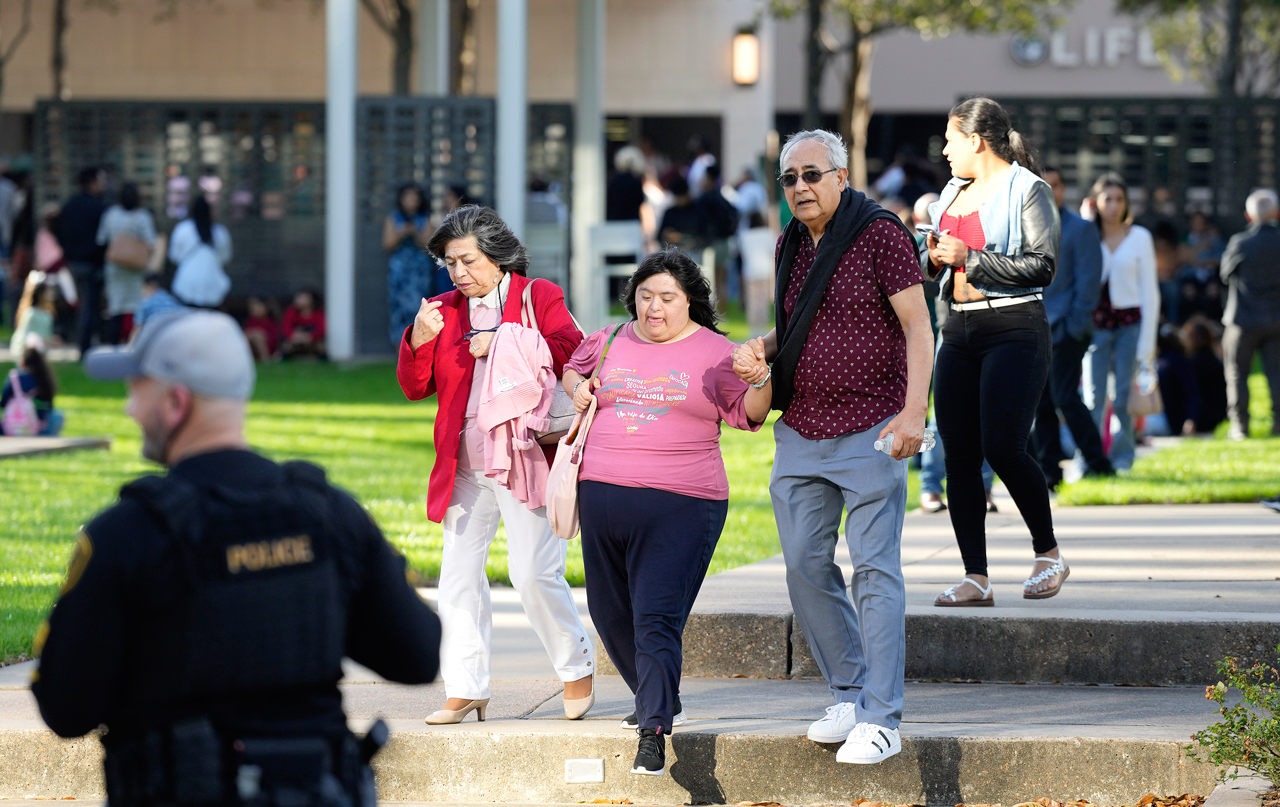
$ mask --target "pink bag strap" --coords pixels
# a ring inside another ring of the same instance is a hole
[[[533,330],[539,330],[538,324],[532,298],[532,287],[540,278],[535,278],[526,285],[522,295],[522,325]],[[580,333],[584,332],[581,325],[571,311],[567,311],[575,327]]]
[[[26,400],[28,397],[21,386],[19,373],[16,368],[9,370],[8,379],[13,391],[14,398],[20,400]]]

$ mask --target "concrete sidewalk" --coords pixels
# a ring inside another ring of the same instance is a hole
[[[636,803],[724,803],[770,801],[795,804],[844,802],[860,797],[896,803],[1017,803],[1048,795],[1062,802],[1083,797],[1096,804],[1132,804],[1147,793],[1208,793],[1213,787],[1213,769],[1188,760],[1181,748],[1189,734],[1212,720],[1212,705],[1197,688],[907,684],[902,753],[878,766],[838,765],[833,759],[838,746],[813,744],[803,734],[831,699],[822,681],[685,678],[681,695],[690,722],[674,731],[668,747],[668,776],[657,778],[630,775],[636,734],[620,729],[619,720],[633,709],[631,694],[617,676],[597,677],[597,705],[584,721],[564,720],[558,681],[495,681],[488,721],[429,727],[421,719],[444,700],[442,684],[415,688],[363,680],[341,686],[354,730],[362,731],[374,717],[386,718],[394,738],[376,761],[381,795],[388,800],[469,803],[482,801],[552,803],[628,798]],[[28,690],[0,690],[0,753],[8,764],[0,768],[0,797],[97,798],[102,794],[97,739],[55,741],[39,722]],[[564,767],[569,759],[598,760],[601,781],[570,783]]]
[[[1008,496],[996,496],[1001,512],[988,517],[988,551],[996,608],[937,608],[931,603],[940,591],[959,582],[964,573],[947,514],[911,513],[905,521],[902,555],[907,588],[908,677],[1064,681],[1087,683],[1203,683],[1216,677],[1216,662],[1229,653],[1250,660],[1271,658],[1280,639],[1280,516],[1256,505],[1174,505],[1054,508],[1055,531],[1072,575],[1056,598],[1038,601],[1023,600],[1021,582],[1031,572],[1033,555],[1029,533]],[[782,558],[776,557],[710,577],[703,586],[686,634],[686,672],[693,674],[740,674],[776,677],[817,675],[802,636],[793,626]],[[843,540],[836,555],[847,581],[852,573]]]
[[[1245,632],[1280,628],[1280,518],[1255,505],[1057,508],[1058,537],[1073,574],[1059,598],[1037,602],[1022,601],[1019,586],[1031,567],[1030,539],[1008,498],[1000,498],[1001,513],[988,519],[997,608],[936,610],[931,598],[960,578],[959,559],[946,515],[908,515],[902,549],[908,588],[908,652],[918,666],[946,659],[963,664],[969,684],[934,682],[951,676],[917,676],[906,686],[902,754],[876,766],[836,765],[835,747],[811,743],[803,733],[831,701],[825,682],[805,678],[803,637],[793,630],[781,559],[764,561],[708,578],[686,633],[686,674],[721,664],[774,664],[773,674],[752,678],[686,677],[680,686],[690,722],[671,735],[667,777],[629,775],[636,737],[617,724],[634,706],[629,692],[617,676],[597,676],[597,704],[585,721],[564,721],[558,681],[511,588],[494,588],[494,681],[488,721],[428,728],[421,719],[444,702],[443,685],[403,688],[350,664],[342,690],[355,729],[362,730],[375,715],[389,719],[395,737],[377,760],[381,795],[391,801],[561,803],[627,798],[636,803],[847,803],[857,797],[900,804],[1015,803],[1042,797],[1130,805],[1147,793],[1210,793],[1215,772],[1185,755],[1188,737],[1216,717],[1199,680],[1178,687],[993,683],[1001,680],[1052,681],[1046,678],[970,674],[993,659],[1012,659],[1029,671],[1075,670],[1124,671],[1150,675],[1170,668],[1199,675],[1231,641],[1247,653],[1266,655],[1266,642]],[[13,763],[0,768],[0,797],[101,797],[97,740],[53,741],[39,722],[20,666],[0,670],[0,756]],[[570,784],[564,767],[569,759],[599,760],[604,781]],[[583,593],[574,594],[590,630]]]
[[[15,457],[37,455],[89,449],[110,449],[111,437],[0,437],[0,459]]]

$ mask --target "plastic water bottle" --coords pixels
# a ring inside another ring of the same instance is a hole
[[[1151,394],[1157,383],[1157,377],[1149,363],[1145,361],[1140,363],[1139,368],[1136,374],[1136,383],[1140,391],[1145,395]]]
[[[877,440],[873,445],[874,449],[882,452],[886,454],[891,454],[894,440],[894,435],[892,432],[882,438]],[[925,429],[920,451],[925,451],[932,450],[936,444],[935,436],[931,430]]]

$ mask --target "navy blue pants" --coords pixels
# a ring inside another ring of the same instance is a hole
[[[589,613],[611,660],[635,696],[638,726],[670,733],[682,666],[682,633],[726,521],[728,501],[702,499],[649,488],[634,488],[584,480],[579,486],[579,507]]]

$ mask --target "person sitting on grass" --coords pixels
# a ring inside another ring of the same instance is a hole
[[[44,355],[42,340],[33,334],[28,339],[17,366],[19,384],[24,394],[32,398],[40,427],[37,434],[41,436],[56,436],[60,433],[64,424],[64,416],[61,410],[55,409],[53,405],[56,388],[56,379]],[[0,395],[0,412],[8,405],[14,394],[11,384],[5,379],[3,391]]]
[[[15,356],[20,355],[26,346],[29,334],[38,336],[42,344],[52,344],[56,338],[54,334],[54,325],[56,314],[56,288],[43,283],[43,273],[32,272],[28,279],[18,310],[16,327],[10,341],[10,351]]]
[[[164,288],[164,281],[161,273],[149,273],[144,276],[142,290],[143,300],[135,310],[133,323],[135,332],[140,329],[145,322],[159,314],[166,312],[186,310],[186,306]]]
[[[269,306],[267,302],[257,297],[251,297],[247,299],[248,316],[243,324],[243,329],[253,352],[255,361],[260,362],[268,361],[277,357],[282,327],[272,312],[273,305]]]
[[[285,358],[309,357],[326,358],[325,339],[326,326],[324,312],[317,293],[311,289],[303,289],[296,293],[292,303],[286,310],[283,317],[284,342],[282,348]]]

